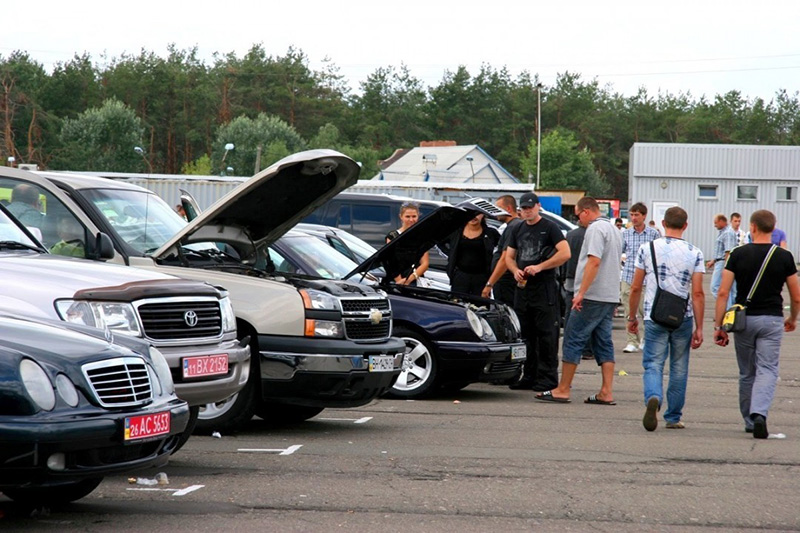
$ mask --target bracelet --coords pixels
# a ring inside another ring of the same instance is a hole
[[[722,326],[714,326],[714,331],[718,331],[722,330]]]
[[[637,320],[637,318],[635,317],[628,317],[627,320],[629,322],[636,322]]]
[[[492,288],[493,286],[493,284],[489,282],[487,282],[485,286],[489,288]]]

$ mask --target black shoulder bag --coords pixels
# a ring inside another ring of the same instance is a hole
[[[656,291],[650,312],[650,316],[651,320],[664,327],[671,330],[677,329],[683,322],[688,303],[689,297],[683,298],[668,291],[661,289],[659,282],[659,277],[654,247],[654,241],[650,241],[650,248],[656,285]]]
[[[764,260],[748,295],[744,305],[738,304],[734,304],[727,310],[723,317],[721,328],[727,332],[742,332],[746,327],[746,309],[750,302],[760,281],[762,278],[767,265],[770,259],[777,248],[773,243]]]

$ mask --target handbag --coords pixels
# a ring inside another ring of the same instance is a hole
[[[656,285],[656,291],[650,312],[650,318],[656,323],[668,329],[673,330],[678,328],[683,322],[689,299],[688,296],[684,298],[665,290],[661,289],[658,279],[657,263],[654,248],[654,242],[650,240],[650,248]]]
[[[772,256],[777,247],[776,245],[772,245],[763,262],[744,304],[734,304],[726,310],[722,321],[721,328],[727,332],[740,332],[744,330],[746,326],[746,307],[750,302],[759,283],[762,278],[768,262]]]

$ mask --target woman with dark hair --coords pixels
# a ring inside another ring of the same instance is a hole
[[[492,253],[499,239],[499,234],[495,229],[488,227],[483,214],[478,214],[458,232],[454,233],[449,242],[447,271],[453,291],[480,296],[491,274],[491,265]]]
[[[401,223],[401,227],[388,233],[385,240],[387,244],[396,238],[403,232],[415,224],[419,218],[419,205],[409,202],[401,205],[399,216]],[[410,269],[395,277],[395,283],[403,285],[408,285],[417,286],[417,280],[425,273],[429,265],[429,255],[426,251],[416,264]]]

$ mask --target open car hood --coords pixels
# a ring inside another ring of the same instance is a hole
[[[357,182],[359,171],[359,165],[348,157],[334,150],[311,150],[294,154],[281,160],[247,180],[214,203],[160,248],[154,252],[153,256],[160,259],[176,253],[181,246],[199,242],[227,243],[237,248],[254,244],[258,246],[271,244],[307,215],[341,191]]]
[[[484,200],[477,197],[454,206],[441,206],[381,248],[346,276],[346,278],[378,268],[383,268],[386,273],[384,280],[391,280],[404,271],[415,265],[426,251],[446,239],[456,231],[460,229],[479,212],[486,216],[493,217],[509,214]]]

